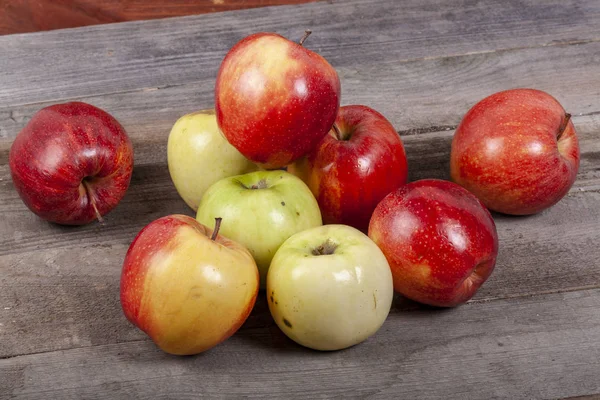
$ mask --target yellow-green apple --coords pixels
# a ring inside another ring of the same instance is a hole
[[[289,166],[288,171],[298,176],[306,182],[317,199],[325,224],[345,224],[366,232],[373,211],[377,205],[386,195],[406,182],[408,169],[404,147],[398,134],[390,122],[381,114],[369,107],[359,105],[341,106],[333,128],[309,154]]]
[[[218,124],[228,141],[250,160],[268,169],[280,168],[309,152],[329,131],[336,117],[340,100],[340,83],[336,70],[321,56],[303,47],[301,39],[300,45],[274,33],[258,33],[246,37],[231,48],[220,66],[215,86],[215,102]]]
[[[407,184],[386,196],[376,208],[371,219],[368,234],[384,253],[390,265],[396,291],[413,300],[435,306],[448,307],[455,306],[470,299],[491,274],[494,268],[498,251],[498,239],[495,224],[489,212],[475,196],[460,186],[452,182],[433,179],[426,179]]]
[[[261,277],[261,288],[264,288],[267,272],[273,256],[281,244],[293,234],[323,224],[317,202],[307,186],[298,178],[284,171],[259,171],[223,179],[212,185],[206,192],[202,199],[197,212],[197,221],[207,225],[218,216],[229,222],[221,228],[223,234],[248,248],[256,261]]]
[[[217,124],[214,110],[204,110],[185,115],[176,121],[169,135],[167,149],[169,171],[173,182],[179,194],[188,205],[195,211],[197,210],[201,197],[209,186],[222,178],[247,173],[257,169],[256,165],[247,160],[239,151],[229,144],[220,131]]]
[[[165,352],[178,355],[188,355],[200,353],[217,345],[235,333],[248,317],[254,305],[258,291],[259,276],[255,262],[245,247],[219,234],[220,219],[216,220],[214,231],[185,215],[170,215],[154,221],[141,230],[130,246],[124,261],[121,278],[121,304],[127,319],[147,334]],[[226,226],[229,222],[224,220],[222,225]]]
[[[129,186],[133,167],[133,152],[132,145],[124,129],[114,117],[99,108],[83,102],[70,102],[46,107],[38,111],[16,137],[10,149],[9,162],[13,184],[26,206],[43,219],[60,224],[73,225],[82,225],[98,219],[99,221],[119,203]]]
[[[555,98],[542,91],[531,89],[512,89],[494,94],[482,100],[467,112],[456,131],[452,144],[451,155],[451,176],[453,180],[473,193],[491,210],[514,215],[525,215],[539,212],[552,206],[565,196],[575,181],[579,166],[580,156],[577,136],[569,115]]]
[[[272,261],[268,274],[267,293],[269,309],[277,325],[290,338],[301,345],[318,350],[338,350],[358,344],[377,332],[387,318],[393,299],[393,283],[390,268],[382,251],[363,233],[354,228],[344,225],[325,225],[294,234],[280,247]]]

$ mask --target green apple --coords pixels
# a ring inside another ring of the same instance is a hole
[[[261,276],[261,288],[265,287],[267,272],[272,259],[280,245],[295,233],[321,225],[322,221],[319,207],[312,193],[303,181],[291,174],[281,170],[274,171],[259,171],[223,179],[212,185],[203,196],[198,209],[196,219],[203,224],[209,224],[218,217],[223,219],[221,234],[247,247],[256,261]]]
[[[224,138],[218,127],[214,110],[204,110],[185,115],[175,123],[169,135],[167,147],[168,168],[173,182],[179,194],[183,199],[193,210],[197,210],[201,198],[210,185],[223,178],[258,170],[257,166],[248,160]]]
[[[339,350],[360,343],[378,331],[388,316],[393,298],[393,280],[389,265],[383,253],[370,238],[356,229],[345,225],[326,225],[295,234],[282,244],[273,259],[268,272],[267,293],[269,309],[277,325],[290,338],[301,345],[318,350]]]

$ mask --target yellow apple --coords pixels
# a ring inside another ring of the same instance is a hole
[[[121,304],[127,319],[147,334],[165,352],[178,355],[188,355],[200,353],[220,343],[235,333],[248,317],[254,305],[259,287],[259,276],[257,267],[251,255],[245,247],[218,234],[218,223],[214,231],[190,217],[182,215],[171,215],[154,221],[142,229],[130,246],[124,261],[121,279]]]
[[[196,211],[202,196],[208,187],[220,179],[257,170],[257,166],[248,160],[225,139],[218,127],[214,110],[204,110],[182,116],[174,125],[169,135],[167,149],[168,166],[171,178],[179,194],[192,209]]]

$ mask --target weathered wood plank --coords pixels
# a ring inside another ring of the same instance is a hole
[[[226,51],[243,36],[256,31],[276,31],[291,38],[300,37],[305,28],[312,28],[315,32],[306,46],[321,52],[337,69],[369,64],[376,68],[384,68],[381,63],[385,61],[397,63],[404,60],[440,57],[469,53],[488,52],[500,49],[586,42],[600,39],[600,3],[594,0],[555,0],[544,2],[531,0],[483,1],[461,0],[450,2],[439,0],[400,2],[393,0],[349,0],[293,6],[284,6],[154,21],[134,22],[43,33],[0,37],[0,107],[133,90],[145,87],[160,87],[213,78]],[[395,82],[407,80],[411,77],[397,76]]]
[[[600,83],[600,63],[593,62],[596,54],[600,54],[600,42],[583,45],[527,49],[433,60],[419,60],[397,66],[393,63],[379,68],[358,66],[340,71],[345,87],[344,102],[368,104],[383,112],[403,134],[409,158],[411,180],[428,177],[447,178],[449,151],[453,127],[473,103],[488,94],[512,86],[535,86],[555,94],[572,113],[581,137],[582,163],[578,181],[568,198],[547,212],[530,218],[497,217],[502,245],[497,271],[476,297],[481,300],[572,289],[600,284],[600,266],[597,262],[599,193],[600,114],[595,114]],[[140,229],[155,218],[174,212],[190,213],[175,191],[166,169],[166,139],[173,122],[184,113],[212,105],[212,79],[188,85],[94,97],[84,99],[113,113],[127,128],[135,143],[136,165],[132,186],[120,206],[108,216],[106,226],[92,225],[79,228],[65,228],[45,223],[26,210],[12,187],[7,164],[9,144],[25,123],[43,104],[0,109],[0,214],[0,324],[0,356],[130,340],[140,335],[124,322],[118,302],[118,280],[122,259],[129,243]],[[437,127],[448,127],[446,131],[423,133]],[[258,318],[270,324],[267,314],[259,314]],[[394,76],[404,76],[406,80],[398,81]]]
[[[424,309],[393,313],[379,333],[362,344],[342,352],[318,353],[294,345],[276,329],[246,329],[211,351],[195,357],[175,357],[164,354],[147,340],[0,359],[0,392],[19,399],[59,398],[63,399],[88,398],[102,399],[125,398],[194,398],[198,397],[299,398],[347,397],[360,398],[484,399],[495,398],[526,399],[550,399],[600,393],[600,312],[600,289],[467,305],[448,311]]]
[[[165,154],[166,142],[136,148],[139,155],[131,187],[123,201],[106,219],[106,225],[93,224],[81,227],[63,227],[43,222],[25,208],[12,187],[6,165],[0,167],[0,249],[0,357],[141,339],[141,335],[124,320],[118,298],[120,270],[128,245],[143,226],[156,218],[172,213],[193,214],[178,196],[172,185],[164,159],[156,162],[156,154]],[[597,244],[600,240],[600,166],[597,160],[600,153],[600,116],[575,117],[574,121],[580,132],[582,149],[581,171],[575,186],[567,197],[548,211],[532,217],[518,218],[495,215],[501,245],[496,271],[475,297],[475,301],[483,301],[600,286],[600,268]],[[448,160],[452,131],[443,131],[404,137],[412,179],[427,177],[448,178]],[[253,317],[253,324],[274,327],[266,307],[259,307]]]
[[[584,44],[525,49],[398,63],[392,60],[374,65],[357,62],[354,66],[338,68],[342,84],[342,104],[366,104],[383,113],[403,135],[454,128],[469,108],[482,98],[495,92],[515,87],[532,87],[552,93],[572,115],[600,113],[600,41]],[[214,106],[214,76],[184,85],[159,89],[145,89],[132,92],[79,98],[111,112],[125,127],[133,138],[145,141],[164,141],[177,118],[186,113]],[[36,111],[54,102],[0,108],[0,142],[7,149],[6,141],[11,141]]]

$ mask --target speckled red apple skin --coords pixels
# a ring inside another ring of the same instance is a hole
[[[89,223],[97,218],[91,199],[82,184],[83,178],[89,178],[87,183],[93,192],[97,209],[100,215],[105,215],[119,203],[129,186],[133,167],[133,152],[132,145],[123,127],[110,115],[97,107],[81,102],[72,102],[46,107],[37,112],[17,136],[10,149],[9,162],[13,183],[21,198],[28,208],[43,219],[60,224],[77,225]]]
[[[315,149],[304,158],[291,165],[288,170],[305,181],[317,199],[323,216],[324,223],[350,225],[366,233],[373,212],[378,203],[389,193],[407,182],[408,168],[405,151],[401,139],[391,123],[381,114],[369,107],[360,105],[341,106],[335,123],[345,140],[339,140],[333,131],[322,139]]]
[[[537,213],[552,206],[565,196],[575,181],[579,166],[580,156],[578,141],[573,123],[567,119],[565,110],[555,98],[542,91],[531,89],[513,89],[494,94],[480,101],[466,114],[457,129],[452,143],[451,156],[451,179],[471,191],[489,208],[498,212],[516,215],[524,215]]]
[[[309,152],[327,133],[335,120],[339,106],[341,87],[337,72],[324,58],[298,44],[272,33],[258,33],[249,36],[239,42],[228,52],[219,69],[215,90],[215,107],[219,126],[228,141],[250,160],[270,169],[283,167]]]
[[[374,211],[369,228],[369,237],[381,248],[391,267],[395,290],[405,296],[416,301],[434,306],[449,307],[463,303],[470,299],[491,274],[494,268],[498,251],[498,239],[495,224],[489,212],[476,197],[463,188],[449,181],[426,179],[404,185],[384,198]]]

